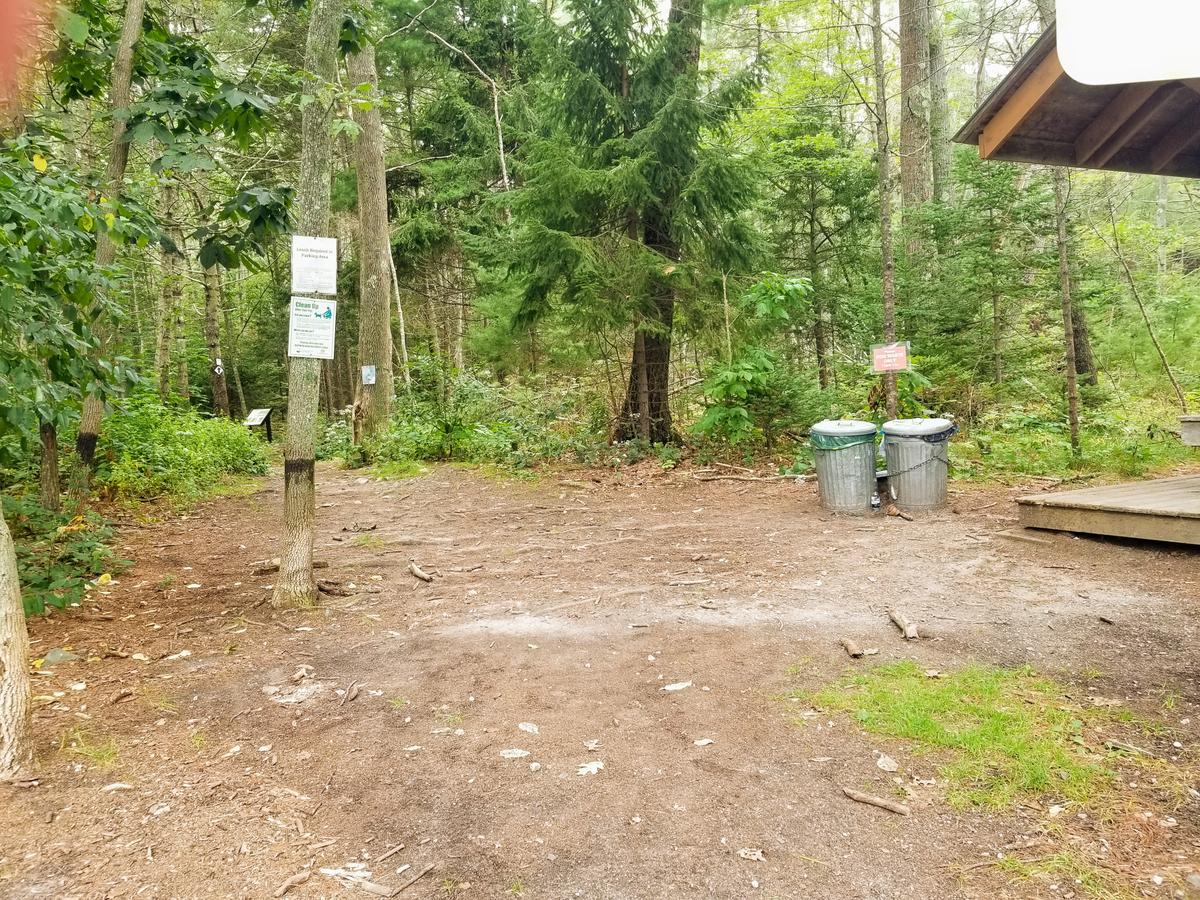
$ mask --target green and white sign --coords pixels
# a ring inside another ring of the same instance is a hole
[[[288,357],[323,359],[330,360],[334,358],[337,301],[292,296],[291,300],[288,347]]]

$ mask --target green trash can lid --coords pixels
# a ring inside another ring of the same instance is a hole
[[[944,418],[918,418],[914,419],[899,419],[886,422],[882,427],[882,431],[886,436],[900,437],[925,438],[942,435],[950,436],[956,430],[956,426],[949,420]]]
[[[876,427],[873,423],[844,419],[840,420],[826,420],[813,425],[809,434],[834,437],[859,436],[874,436],[876,432]]]

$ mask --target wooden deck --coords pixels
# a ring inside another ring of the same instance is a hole
[[[1200,545],[1200,474],[1149,481],[1107,486],[1050,494],[1025,497],[1019,500],[1020,522],[1027,527],[1195,545]]]

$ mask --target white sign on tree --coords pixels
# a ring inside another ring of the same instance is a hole
[[[1104,85],[1200,78],[1200,54],[1197,50],[1197,39],[1200,34],[1200,2],[1196,0],[1139,0],[1135,3],[1124,0],[1057,0],[1057,48],[1063,68],[1070,77],[1083,84]]]
[[[293,296],[291,300],[288,351],[289,357],[321,359],[332,360],[334,356],[337,305],[336,301]]]
[[[314,294],[337,295],[337,239],[294,235],[292,239],[291,265],[292,277],[292,294]]]

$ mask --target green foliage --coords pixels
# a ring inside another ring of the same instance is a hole
[[[4,516],[12,532],[17,554],[18,569],[26,615],[41,615],[47,607],[62,608],[81,604],[96,577],[119,573],[129,564],[118,558],[108,544],[113,534],[99,515],[92,513],[74,518],[45,510],[25,495],[11,496],[6,494],[2,498]]]
[[[134,381],[128,360],[116,355],[97,357],[97,322],[117,312],[110,294],[115,273],[97,268],[94,263],[96,236],[103,230],[115,241],[146,241],[147,235],[140,212],[134,207],[99,201],[90,187],[80,181],[72,171],[53,158],[46,144],[26,134],[0,144],[0,434],[13,431],[30,439],[42,421],[64,429],[70,422],[73,406],[86,391],[106,395]]]
[[[97,454],[100,461],[96,480],[119,496],[136,499],[164,496],[191,499],[202,497],[226,475],[265,475],[269,464],[266,445],[247,428],[224,418],[206,418],[191,408],[165,406],[155,397],[140,393],[121,402],[106,421]]]

